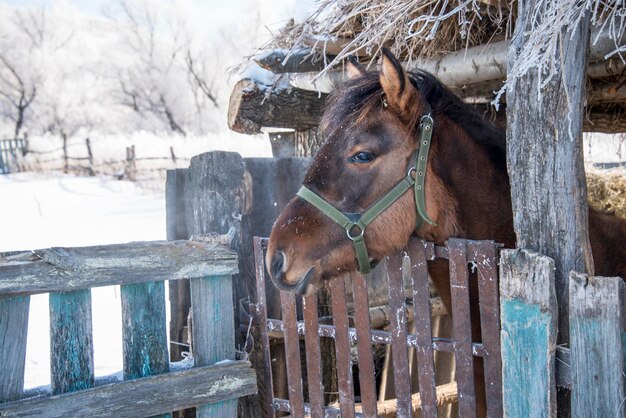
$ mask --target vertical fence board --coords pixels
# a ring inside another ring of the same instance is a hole
[[[320,344],[318,329],[319,324],[317,298],[315,293],[303,298],[303,312],[305,331],[305,343],[309,400],[311,411],[311,416],[315,418],[320,418],[324,416],[324,401],[322,381],[322,370]]]
[[[50,336],[51,390],[52,394],[59,394],[93,387],[94,381],[93,340],[92,329],[91,289],[77,291],[53,293],[49,294],[50,326]]]
[[[404,257],[399,254],[391,256],[388,260],[388,278],[390,323],[391,329],[394,384],[397,401],[397,417],[412,417],[411,386],[408,362],[407,331],[407,321],[405,307],[404,284],[403,275],[407,269],[402,270]]]
[[[235,359],[234,324],[234,312],[232,290],[232,276],[212,276],[190,280],[190,287],[192,307],[192,335],[194,366],[205,366],[214,364],[219,361]],[[197,407],[197,418],[212,417],[232,417],[237,415],[237,399],[214,404]]]
[[[555,417],[556,410],[555,356],[558,312],[554,284],[554,261],[547,257],[525,250],[503,250],[501,254],[500,267],[500,289],[502,369],[503,382],[507,382],[503,389],[503,408],[504,416],[517,417]]]
[[[359,378],[361,394],[361,401],[363,412],[366,416],[377,416],[377,399],[374,361],[373,356],[373,348],[371,343],[370,322],[367,284],[366,279],[362,274],[354,274],[352,282],[353,284],[353,295],[355,314],[354,320],[357,334],[357,349],[359,368]]]
[[[0,403],[16,400],[22,397],[24,382],[24,375],[27,337],[29,312],[30,300],[30,296],[19,296],[0,300]]]
[[[434,366],[434,356],[432,344],[432,331],[430,303],[430,293],[426,249],[420,241],[413,239],[409,247],[411,264],[411,272],[413,295],[413,303],[417,345],[416,350],[419,390],[422,406],[421,411],[424,418],[437,417],[437,405],[436,386]]]
[[[295,294],[289,292],[281,291],[280,294],[283,319],[285,326],[284,340],[286,355],[286,363],[288,379],[288,387],[289,399],[291,406],[291,414],[298,417],[304,415],[304,409],[303,388],[299,342],[298,327],[296,313]]]
[[[474,370],[473,363],[471,321],[468,272],[467,268],[466,241],[458,239],[451,239],[446,243],[449,250],[450,284],[453,324],[455,343],[456,377],[458,386],[459,410],[459,416],[466,417],[472,417],[476,415],[476,399],[474,383]]]
[[[485,349],[484,364],[485,387],[487,398],[487,416],[492,417],[502,416],[502,378],[500,344],[500,336],[492,330],[500,330],[500,321],[497,268],[496,263],[496,251],[495,244],[490,241],[480,241],[470,244],[472,258],[476,264],[478,272],[478,279],[479,301],[482,337],[482,344]]]
[[[335,327],[335,339],[336,361],[341,416],[348,418],[355,416],[354,403],[354,395],[352,371],[352,364],[350,356],[350,341],[348,327],[349,327],[344,276],[332,280],[330,284],[332,304],[333,324]]]
[[[579,417],[601,416],[606,417],[617,417],[626,415],[624,401],[624,349],[622,339],[624,328],[624,283],[620,277],[588,277],[587,275],[571,272],[569,287],[570,315],[570,335],[572,383],[572,416]]]
[[[121,286],[123,348],[124,380],[129,380],[169,372],[169,357],[167,347],[164,282],[148,282]],[[171,414],[164,414],[159,417],[169,417]]]
[[[263,366],[262,370],[265,387],[267,392],[261,396],[264,401],[265,416],[274,416],[273,411],[273,405],[272,401],[274,393],[272,374],[272,365],[269,344],[269,338],[266,324],[268,319],[267,312],[267,300],[265,291],[266,287],[265,274],[264,254],[261,237],[255,237],[253,242],[254,248],[257,288],[257,299],[256,314],[260,330],[259,331],[263,356]]]

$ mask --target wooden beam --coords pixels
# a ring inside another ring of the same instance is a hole
[[[309,49],[303,49],[290,53],[290,51],[285,49],[276,49],[267,51],[255,56],[253,59],[259,66],[276,74],[291,73],[318,72],[324,69],[324,67],[334,59],[335,55],[328,55],[324,56]]]
[[[0,403],[16,400],[22,397],[23,390],[29,313],[30,300],[30,296],[23,296],[4,300],[0,300]]]
[[[327,95],[311,91],[299,89],[291,86],[287,83],[281,83],[272,89],[248,79],[243,79],[236,83],[231,94],[228,112],[228,124],[229,128],[239,133],[252,134],[260,133],[262,127],[284,128],[290,128],[298,130],[306,130],[317,126]]]
[[[237,272],[237,254],[225,247],[209,243],[189,241],[153,241],[88,247],[66,248],[53,248],[20,253],[0,254],[0,297],[40,293],[76,290],[109,285],[116,285],[199,277],[217,274],[232,274]]]
[[[110,384],[80,391],[40,398],[28,399],[15,402],[0,404],[0,415],[4,418],[38,416],[54,417],[77,416],[102,417],[141,417],[152,416],[204,404],[210,404],[256,393],[256,377],[248,361],[236,361],[226,364],[194,368],[187,370]]]
[[[420,69],[430,72],[450,88],[457,88],[467,85],[496,80],[504,80],[506,76],[508,57],[510,46],[510,41],[501,41],[485,45],[481,45],[457,51],[432,59],[415,61],[409,65],[404,65],[408,69]],[[615,41],[611,40],[605,31],[595,42],[599,28],[593,28],[591,36],[592,41],[589,45],[589,62],[595,63],[589,67],[590,76],[596,78],[619,74],[624,67],[617,58],[608,63],[603,57],[615,50]],[[321,75],[315,74],[291,74],[291,84],[301,89],[321,91],[327,93],[336,88],[343,78],[342,72],[337,70],[330,70]],[[618,46],[626,43],[626,33],[617,41]]]

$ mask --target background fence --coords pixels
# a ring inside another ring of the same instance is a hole
[[[248,361],[235,361],[234,328],[231,276],[237,272],[237,255],[226,248],[207,243],[177,241],[173,242],[149,242],[77,248],[54,248],[41,251],[0,254],[0,417],[45,415],[50,417],[73,416],[151,416],[196,406],[198,416],[234,416],[236,412],[236,398],[256,392],[256,377]],[[121,284],[124,358],[123,382],[101,385],[112,379],[94,379],[90,287]],[[30,294],[50,292],[51,373],[52,379],[49,396],[30,398],[23,391],[24,363]],[[169,363],[166,335],[164,280],[177,280],[184,278],[191,279],[191,301],[193,308],[193,364]]]

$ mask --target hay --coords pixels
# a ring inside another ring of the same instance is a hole
[[[626,219],[626,173],[587,172],[588,201],[590,206],[598,210],[613,213],[622,218]]]

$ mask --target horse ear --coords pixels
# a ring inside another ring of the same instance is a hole
[[[365,75],[366,71],[364,67],[359,63],[356,57],[350,56],[347,61],[345,65],[346,74],[349,79],[354,79],[359,78]]]
[[[411,111],[416,104],[417,96],[417,91],[410,81],[407,72],[403,69],[401,64],[398,60],[387,48],[383,48],[382,65],[380,75],[380,81],[386,97],[386,102],[390,108],[399,113],[401,117],[410,117]]]

